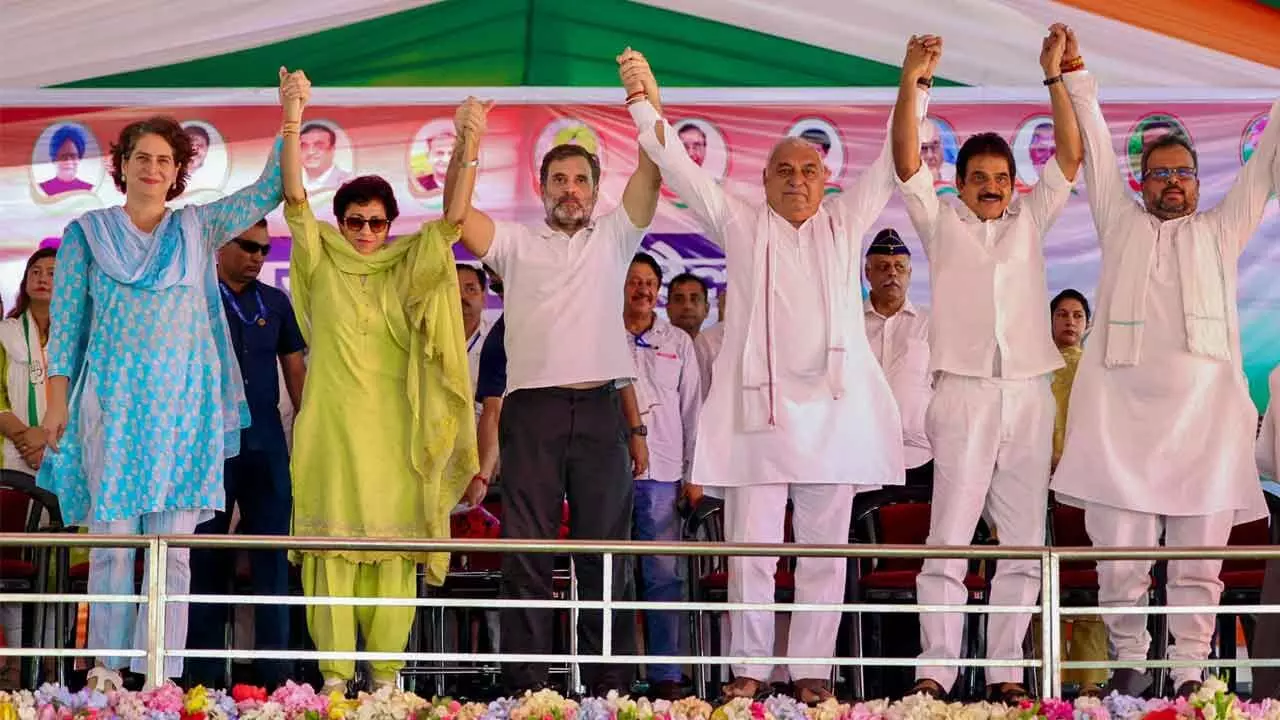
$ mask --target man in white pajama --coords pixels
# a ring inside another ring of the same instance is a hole
[[[933,508],[928,545],[968,545],[984,509],[1005,545],[1043,545],[1055,411],[1049,375],[1064,364],[1050,337],[1043,252],[1043,237],[1067,202],[1080,161],[1081,143],[1058,68],[1066,42],[1065,31],[1054,28],[1045,40],[1041,60],[1052,102],[1057,146],[1056,162],[1048,164],[1032,192],[1014,203],[1016,167],[1008,142],[994,132],[970,136],[957,156],[956,181],[961,207],[939,200],[929,168],[921,162],[916,124],[895,120],[893,136],[894,159],[908,213],[927,253],[933,293],[931,369],[936,375],[935,394],[927,412],[926,427],[934,454]],[[968,595],[965,585],[966,559],[928,559],[916,581],[920,603],[965,605]],[[1034,604],[1041,588],[1038,560],[999,560],[989,593],[992,606]],[[928,613],[921,616],[922,659],[956,659],[960,656],[964,615]],[[1031,615],[995,614],[988,619],[987,658],[1019,658]],[[1026,696],[1020,668],[987,668],[988,699],[1010,702]],[[956,680],[957,667],[925,666],[918,668],[915,692],[944,696]],[[895,118],[905,118],[915,111],[915,90],[921,76],[918,63],[904,64]],[[914,39],[908,57],[926,52],[922,42]]]
[[[692,474],[694,484],[723,488],[727,541],[782,543],[786,502],[792,500],[795,541],[800,544],[847,543],[853,497],[860,488],[903,483],[901,428],[895,401],[865,337],[860,297],[860,240],[885,206],[894,186],[888,145],[854,186],[823,204],[823,189],[829,175],[817,150],[801,139],[784,140],[775,146],[763,174],[766,202],[761,205],[733,197],[689,157],[671,127],[646,101],[630,104],[642,147],[660,168],[664,180],[699,217],[712,240],[726,251],[728,286],[736,312],[726,320],[723,350],[715,361],[714,380],[699,423]],[[841,603],[845,588],[845,559],[799,558],[794,578],[797,603]],[[793,614],[786,654],[795,657],[832,657],[841,616],[839,611]],[[735,602],[772,603],[777,557],[732,557],[729,562],[729,600]],[[774,613],[767,611],[731,612],[730,655],[759,658],[774,654]],[[815,703],[831,696],[829,664],[789,666],[798,700]],[[761,663],[734,666],[735,680],[723,689],[731,697],[755,696],[764,687],[772,668]],[[656,97],[656,82],[641,58],[635,71],[644,74],[649,97]]]
[[[1197,156],[1184,138],[1168,136],[1148,144],[1142,156],[1142,205],[1135,204],[1118,169],[1111,133],[1098,105],[1096,81],[1083,68],[1070,35],[1065,83],[1085,141],[1085,174],[1102,256],[1095,329],[1083,354],[1071,396],[1065,448],[1052,485],[1059,498],[1085,509],[1087,530],[1094,545],[1156,547],[1163,527],[1166,546],[1225,546],[1234,524],[1265,517],[1266,511],[1253,454],[1257,417],[1242,371],[1236,298],[1238,258],[1260,221],[1277,174],[1277,141],[1280,134],[1280,102],[1271,108],[1270,121],[1254,153],[1217,208],[1198,213]],[[1166,593],[1169,605],[1215,606],[1221,596],[1220,558],[1169,561]],[[1099,562],[1100,604],[1105,607],[1137,607],[1147,603],[1151,560]],[[1174,614],[1167,621],[1175,642],[1170,659],[1202,661],[1209,656],[1215,616]],[[1141,661],[1147,658],[1150,640],[1144,615],[1106,615],[1113,659]],[[1138,695],[1152,684],[1148,674],[1127,667],[1112,674],[1111,689]],[[1196,691],[1203,669],[1185,666],[1170,673],[1180,696]]]

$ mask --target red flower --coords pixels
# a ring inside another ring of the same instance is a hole
[[[1151,712],[1145,715],[1143,720],[1177,720],[1177,712],[1173,707],[1169,707],[1163,709]]]
[[[264,703],[268,700],[268,695],[265,688],[253,686],[245,684],[237,684],[232,689],[232,696],[237,704],[252,700]]]
[[[180,720],[207,720],[207,716],[206,713],[202,712],[191,713],[184,709],[180,713]]]

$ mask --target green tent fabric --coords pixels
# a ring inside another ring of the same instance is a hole
[[[645,53],[665,87],[795,87],[896,86],[899,67],[700,18],[622,0],[597,0],[591,4],[572,0],[446,0],[446,1],[255,48],[170,65],[88,79],[61,86],[77,88],[189,88],[262,86],[263,68],[303,67],[318,86],[614,86],[618,81],[614,56],[628,44]],[[937,85],[958,84],[938,77]]]

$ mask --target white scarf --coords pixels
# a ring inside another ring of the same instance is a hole
[[[772,296],[788,289],[776,287],[776,247],[784,240],[781,228],[782,219],[767,206],[761,212],[752,253],[752,282],[749,296],[752,300],[748,318],[742,361],[742,384],[743,432],[767,431],[779,427],[776,412],[777,356],[775,342],[776,319]],[[845,320],[849,313],[849,249],[852,245],[834,216],[824,209],[813,217],[815,246],[819,259],[828,340],[826,363],[826,377],[833,399],[841,399],[845,390],[845,370],[847,329]],[[824,225],[830,228],[830,237],[823,237],[820,230]]]
[[[1222,361],[1231,360],[1227,289],[1221,247],[1216,238],[1196,233],[1193,225],[1184,220],[1182,232],[1170,233],[1177,259],[1188,352]],[[1113,368],[1139,365],[1146,317],[1146,303],[1151,272],[1156,256],[1157,233],[1138,232],[1125,239],[1115,280],[1108,324],[1105,365]]]

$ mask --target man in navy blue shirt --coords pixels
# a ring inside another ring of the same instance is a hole
[[[505,348],[505,314],[494,323],[484,341],[481,351],[475,391],[475,401],[483,406],[477,428],[477,436],[480,465],[479,475],[490,482],[496,473],[499,455],[498,440],[498,424],[507,381],[507,358]],[[494,293],[502,297],[502,280],[494,271],[486,266],[490,286]]]
[[[218,253],[219,283],[233,347],[238,358],[252,420],[251,426],[241,432],[241,453],[225,463],[226,510],[196,528],[199,534],[227,534],[234,505],[240,509],[239,533],[255,535],[289,535],[291,515],[291,485],[287,444],[279,410],[280,371],[294,408],[300,407],[305,370],[303,355],[305,344],[286,293],[257,280],[271,245],[265,219],[225,245]],[[218,594],[227,592],[235,577],[235,553],[226,550],[196,549],[191,552],[192,594]],[[187,647],[191,649],[225,649],[230,605],[191,605]],[[250,552],[252,594],[259,595],[288,595],[288,564],[285,550],[264,550]],[[288,605],[254,605],[254,649],[283,650],[288,648],[289,630]],[[229,687],[224,659],[188,659],[189,681],[209,687]],[[254,684],[271,688],[284,683],[293,670],[287,661],[254,661]]]

